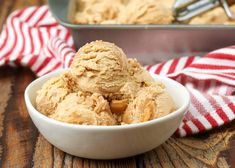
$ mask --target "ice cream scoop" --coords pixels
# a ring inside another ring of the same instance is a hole
[[[142,122],[148,121],[158,117],[161,117],[170,113],[175,110],[175,105],[170,95],[165,92],[164,85],[156,83],[151,83],[153,84],[147,87],[141,88],[137,95],[129,104],[123,114],[122,119],[123,124],[139,123]]]
[[[88,91],[94,93],[99,93],[105,95],[116,92],[123,86],[128,79],[128,65],[126,56],[121,49],[112,43],[105,42],[101,41],[95,41],[85,45],[79,49],[71,65],[71,70],[72,74],[76,76],[76,82],[79,88],[83,91]]]
[[[41,89],[37,92],[36,103],[36,108],[42,113],[46,115],[48,115],[52,114],[57,106],[65,97],[67,95],[74,90],[74,86],[75,86],[73,82],[72,76],[70,76],[68,72],[66,72],[61,75],[57,77],[51,79],[46,82]]]
[[[57,107],[55,111],[50,117],[59,121],[76,124],[85,125],[116,125],[117,123],[115,116],[111,113],[108,101],[103,98],[103,96],[97,93],[86,93],[79,91],[80,92],[71,93],[65,97],[65,98]]]
[[[134,0],[129,2],[126,8],[122,8],[123,11],[121,12],[119,18],[118,18],[120,23],[125,24],[170,24],[173,20],[174,19],[173,17],[171,8],[168,8],[164,3],[154,0],[144,0],[146,1],[140,0]]]

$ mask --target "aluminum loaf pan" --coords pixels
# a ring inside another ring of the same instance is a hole
[[[49,0],[49,8],[58,22],[71,30],[77,49],[88,42],[96,40],[102,40],[112,42],[122,48],[128,57],[135,57],[143,64],[151,64],[179,56],[201,55],[204,53],[223,47],[235,44],[235,26],[231,25],[185,25],[181,24],[161,25],[86,25],[72,24],[68,18],[68,11],[72,9],[69,6],[69,0]]]

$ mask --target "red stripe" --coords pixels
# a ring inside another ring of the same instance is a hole
[[[66,58],[70,53],[73,53],[73,51],[72,51],[66,46],[65,46],[61,49],[60,54],[62,58],[62,64],[64,65]],[[64,53],[62,56],[63,51]],[[63,44],[63,43],[62,42],[62,44]],[[66,50],[67,50],[67,51],[66,52]]]
[[[188,57],[186,62],[183,68],[185,68],[192,64],[193,60],[194,62],[195,56],[190,56],[192,57]]]
[[[56,55],[53,53],[53,49],[51,50],[49,45],[47,45],[47,49],[51,56],[49,57],[54,57],[54,59],[56,59]]]
[[[224,122],[225,123],[227,123],[229,120],[228,116],[226,114],[223,110],[222,108],[218,108],[216,111],[217,113]]]
[[[235,66],[224,66],[216,65],[202,64],[193,64],[189,67],[199,68],[200,69],[205,69],[218,70],[222,70],[235,69]]]
[[[62,31],[61,30],[57,30],[56,35],[56,36],[60,38],[60,34]],[[61,39],[63,39],[62,36]]]
[[[57,69],[57,68],[61,66],[61,63],[59,62],[56,64],[50,69],[43,74],[43,75],[53,71]]]
[[[208,114],[204,116],[208,121],[211,125],[213,129],[214,128],[218,126],[218,124],[214,118],[212,117],[210,113],[208,113]]]
[[[212,126],[213,127],[218,126],[218,125],[217,123],[211,115],[205,108],[197,98],[196,100],[196,97],[190,92],[189,92],[191,96],[191,101],[192,103],[199,113],[201,113],[202,116],[206,116],[205,117]]]
[[[229,105],[228,103],[228,107],[231,109],[234,114],[235,114],[235,105],[232,103],[230,103]]]
[[[4,41],[0,47],[0,50],[2,50],[4,46],[5,48],[6,44],[6,43],[8,39],[8,32],[9,34],[8,26],[6,26],[6,32],[5,30],[6,34]],[[0,59],[1,61],[1,57]]]
[[[179,62],[179,58],[175,58],[177,59],[174,59],[167,73],[168,74],[173,73],[175,70]]]
[[[14,38],[13,44],[11,48],[3,57],[5,57],[5,61],[7,65],[9,61],[10,52],[11,54],[13,52],[15,48],[17,43],[17,38],[19,37],[16,36],[16,32],[15,28],[14,23],[13,24],[14,19],[11,20],[11,25],[9,26],[12,26],[13,31],[15,39]]]
[[[40,71],[50,62],[52,58],[48,57],[46,57],[42,63],[40,65],[35,71],[36,74]]]
[[[235,76],[235,73],[231,72],[225,72],[223,73],[227,75],[231,75]]]
[[[204,83],[205,81],[204,85],[203,92],[207,92],[211,87],[212,83],[210,82],[213,80],[205,80]]]
[[[69,68],[71,64],[73,60],[74,59],[70,59],[69,62],[69,66],[68,66]]]
[[[148,65],[146,69],[148,72],[152,67],[152,65]]]
[[[180,79],[180,83],[183,85],[185,85],[188,80],[189,77],[188,77],[184,75],[182,75]]]
[[[0,51],[4,46],[5,48],[6,43],[8,39],[8,34],[9,32],[8,27],[9,27],[7,23],[5,30],[6,34],[6,36],[2,45],[1,47],[0,45]],[[24,8],[23,10],[21,10],[15,15],[9,18],[8,20],[11,19],[11,21],[15,18],[20,17],[23,13],[25,10]]]
[[[55,23],[51,23],[47,25],[46,24],[47,28],[51,29],[50,28],[56,27],[61,25],[60,24],[56,22]]]
[[[231,80],[235,80],[235,77],[233,77],[226,75],[228,73],[222,72],[220,72],[225,74],[223,75],[224,74],[212,73],[198,72],[194,71],[187,71],[195,74],[198,74],[211,75],[207,77],[209,79],[202,79],[205,80],[211,80],[212,77],[214,80],[222,80],[220,79],[214,79],[215,76],[228,79]],[[214,71],[217,72],[219,71]],[[179,74],[182,75],[184,74]]]
[[[161,71],[165,63],[163,63],[159,65],[156,69],[154,73],[156,74],[160,74]]]
[[[180,136],[180,131],[178,127],[177,130],[175,132],[176,135],[179,136]]]
[[[25,22],[28,22],[34,15],[37,11],[38,11],[39,7],[35,7],[35,8],[31,13],[25,20]]]
[[[41,22],[39,21],[42,21],[45,16],[48,12],[48,7],[41,15],[38,19],[38,20],[35,24],[34,26],[39,26],[37,25]]]
[[[63,60],[62,63],[65,68],[65,63],[66,57],[72,52],[68,50],[68,51],[65,52],[63,57],[65,58]],[[72,60],[72,59],[71,58],[71,60]]]
[[[32,28],[30,28],[28,29],[28,33],[30,40],[30,45],[31,43],[30,47],[31,49],[30,53],[34,53],[35,48],[32,35]],[[40,45],[40,47],[41,47],[41,46]]]
[[[68,40],[70,37],[70,32],[68,30],[65,37],[65,42],[68,42]]]
[[[30,67],[32,67],[37,60],[38,60],[39,56],[40,55],[36,55],[34,56],[30,59],[28,64],[29,64]],[[38,43],[40,46],[41,49],[43,45],[42,33],[40,32],[40,28],[39,30],[38,28],[37,33],[39,39],[39,43]],[[32,37],[30,33],[30,37],[30,38],[32,41],[32,46],[31,44],[32,49],[31,47],[31,52],[32,54],[34,50],[33,50],[35,47],[33,42],[33,38]],[[31,30],[30,28],[30,32],[31,33],[32,28]]]
[[[64,55],[63,57],[62,52],[65,48],[69,48],[65,45],[61,48],[61,44],[62,46],[64,43],[61,41],[60,40],[56,40],[55,44],[57,45],[55,47],[57,48],[57,52],[60,56],[60,59],[61,57],[63,61],[64,57]],[[59,43],[59,44],[58,45],[58,43]]]
[[[20,50],[18,59],[17,59],[19,62],[20,64],[23,57],[23,53],[25,49],[25,37],[23,33],[23,25],[21,21],[20,23],[20,32],[22,35],[22,44],[23,42],[22,46],[21,50]]]
[[[189,122],[189,120],[193,122],[195,126],[199,129],[200,132],[202,132],[206,130],[205,126],[200,122],[202,121],[200,121],[196,118],[193,116],[191,112],[187,112],[184,118],[188,120]],[[186,79],[184,78],[186,77],[182,78],[184,82]]]
[[[182,128],[184,129],[187,134],[192,134],[192,130],[191,129],[187,124],[188,123],[184,123]]]
[[[204,94],[205,97],[209,102],[213,108],[224,122],[227,122],[229,119],[225,113],[221,108],[219,104],[216,100],[215,98],[214,100],[214,97],[208,94]]]
[[[232,80],[235,80],[235,77],[231,77],[226,75],[220,74],[211,74],[214,75],[225,78]]]
[[[42,33],[39,28],[37,31],[37,35],[39,40],[40,48],[41,50],[43,47],[43,43],[44,45],[43,41],[44,42],[43,40]]]
[[[217,53],[212,53],[207,55],[206,54],[205,58],[214,58],[220,60],[221,59],[222,60],[226,60],[235,61],[235,56],[233,55],[225,54],[221,53],[217,54],[219,53],[215,54]]]
[[[23,14],[24,10],[22,10],[18,12],[15,16],[11,17],[9,23],[11,25],[7,25],[9,24],[7,22],[6,29],[6,37],[1,47],[0,46],[0,50],[4,49],[2,48],[6,46],[6,43],[8,39],[9,30],[8,29],[9,26],[12,28],[14,33],[15,41],[14,40],[13,45],[11,49],[4,55],[0,58],[0,61],[5,58],[7,55],[8,57],[10,52],[11,53],[15,47],[16,45],[17,39],[16,32],[14,28],[16,27],[12,25],[14,25],[13,22],[16,17],[16,20],[18,16],[19,17]],[[9,61],[9,59],[8,61],[6,57],[6,59],[6,65]]]
[[[39,57],[39,55],[34,55],[29,61],[28,63],[29,67],[32,67]]]
[[[195,118],[191,120],[199,130],[201,132],[205,131],[206,129],[204,125],[196,118]]]

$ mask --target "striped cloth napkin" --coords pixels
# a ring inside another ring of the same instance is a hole
[[[191,105],[176,133],[180,136],[184,136],[201,132],[215,128],[231,121],[235,118],[235,45],[214,51],[202,57],[195,56],[178,58],[159,64],[145,67],[151,73],[165,75],[183,84],[188,90],[191,96]],[[46,5],[41,7],[31,7],[12,13],[8,18],[0,36],[0,65],[21,66],[28,66],[38,77],[54,70],[68,67],[75,53],[73,40],[69,31],[65,28],[57,23],[48,10]]]

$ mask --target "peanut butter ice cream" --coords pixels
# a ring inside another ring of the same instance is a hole
[[[115,117],[111,112],[108,101],[104,99],[102,95],[98,93],[87,93],[79,91],[75,93],[71,93],[67,96],[65,98],[57,107],[54,111],[56,112],[49,116],[59,121],[76,124],[87,125],[113,125],[117,124],[116,118]]]
[[[169,24],[176,23],[172,10],[175,0],[112,0],[111,4],[109,0],[74,0],[74,7],[76,8],[75,12],[71,14],[71,22],[78,24]],[[235,24],[235,21],[229,19],[226,15],[222,7],[219,6],[189,20],[186,24],[224,24],[226,25]],[[230,8],[233,13],[235,13],[235,6],[232,2]]]
[[[83,91],[88,91],[94,93],[99,93],[105,95],[119,91],[122,86],[127,82],[128,74],[128,64],[126,56],[120,48],[115,45],[111,43],[100,41],[96,41],[87,44],[80,48],[75,57],[72,63],[70,68],[73,75],[75,75],[77,86]]]
[[[189,23],[190,24],[227,24],[227,25],[231,24],[235,24],[235,21],[233,20],[229,20],[229,19],[226,15],[223,8],[221,7],[217,7],[213,9],[200,15],[201,16],[196,16],[196,17],[191,19]],[[235,13],[235,5],[232,5],[230,8],[233,13]]]
[[[175,106],[173,101],[171,97],[166,93],[164,89],[164,85],[160,83],[152,83],[150,86],[140,89],[135,98],[128,104],[127,108],[124,112],[122,118],[122,122],[126,124],[136,123],[148,121],[158,117],[160,117],[168,114],[175,110]]]
[[[114,44],[101,41],[95,41],[90,43],[89,43],[79,49],[69,69],[63,74],[47,81],[37,93],[36,102],[36,107],[38,111],[56,120],[68,123],[87,125],[116,125],[137,123],[151,120],[168,114],[175,110],[175,106],[173,101],[169,94],[166,91],[163,83],[154,80],[146,70],[140,65],[136,59],[128,59],[122,50]]]
[[[148,0],[142,1],[144,0],[112,0],[111,4],[109,0],[77,0],[77,9],[75,13],[72,18],[72,22],[78,24],[168,24],[172,23],[173,19],[173,15],[171,10],[174,0]]]
[[[74,81],[70,75],[66,72],[60,76],[53,78],[47,81],[43,86],[37,93],[36,102],[36,108],[42,113],[46,115],[49,115],[53,113],[59,103],[70,93],[74,90]]]
[[[126,7],[121,9],[120,12],[118,19],[118,23],[123,24],[168,24],[172,23],[173,19],[174,19],[173,16],[171,8],[170,8],[161,1],[151,0],[130,0]]]

